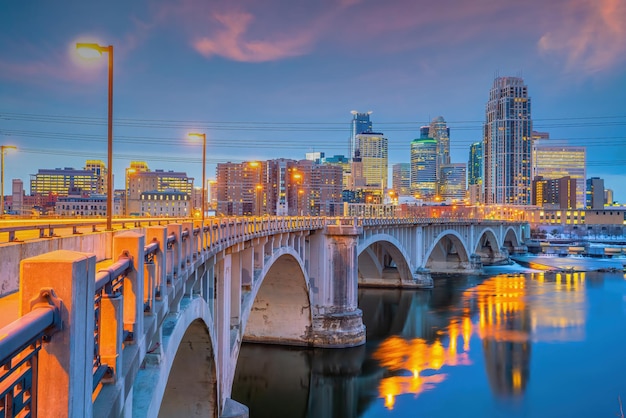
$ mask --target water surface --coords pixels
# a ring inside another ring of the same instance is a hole
[[[250,408],[250,417],[321,417],[611,417],[620,416],[620,398],[626,399],[626,280],[622,273],[561,273],[504,274],[488,276],[448,276],[437,278],[434,290],[401,290],[359,289],[359,304],[367,330],[367,344],[348,349],[298,349],[245,343],[239,357],[232,397]]]

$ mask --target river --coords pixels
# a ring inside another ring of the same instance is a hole
[[[244,343],[238,361],[232,397],[250,408],[250,417],[328,418],[333,417],[608,417],[623,416],[620,407],[626,400],[626,278],[622,273],[495,273],[485,276],[443,276],[435,279],[435,288],[431,290],[359,289],[359,303],[367,330],[367,344],[347,349],[302,349]]]

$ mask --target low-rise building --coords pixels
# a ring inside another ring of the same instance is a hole
[[[168,189],[163,191],[155,190],[141,193],[140,201],[141,216],[164,217],[186,217],[191,216],[191,204],[189,195],[180,191]]]

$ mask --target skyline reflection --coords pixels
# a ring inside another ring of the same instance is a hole
[[[414,416],[416,411],[421,415],[437,417],[465,413],[469,416],[533,416],[533,407],[555,417],[564,408],[570,410],[570,416],[581,416],[582,411],[605,411],[611,407],[610,399],[626,370],[619,347],[626,343],[626,324],[613,320],[626,311],[626,282],[621,275],[596,273],[537,273],[487,276],[446,276],[438,278],[433,290],[359,289],[359,306],[362,310],[367,336],[366,345],[347,349],[314,349],[244,344],[239,357],[232,397],[248,406],[255,417],[341,417]],[[551,394],[558,391],[561,397],[578,392],[566,406]],[[591,383],[586,384],[572,374],[573,363],[577,374],[584,373]],[[602,382],[590,378],[602,372]],[[445,402],[452,395],[459,403]],[[608,346],[614,337],[618,342]]]
[[[487,279],[462,291],[460,299],[456,306],[449,306],[451,314],[446,320],[444,326],[429,325],[436,330],[435,341],[430,341],[419,335],[409,339],[393,335],[382,341],[372,356],[386,371],[379,384],[379,397],[384,399],[386,409],[393,409],[396,397],[407,393],[417,396],[421,393],[433,389],[447,378],[446,367],[467,366],[474,362],[470,354],[470,345],[473,335],[481,340],[486,372],[493,393],[497,396],[522,396],[530,376],[531,342],[575,341],[584,339],[585,305],[584,285],[585,272],[577,273],[564,273],[502,274]],[[439,309],[426,311],[430,315],[435,315]]]

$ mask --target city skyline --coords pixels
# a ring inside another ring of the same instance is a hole
[[[87,68],[74,62],[76,41],[93,41],[115,47],[113,128],[115,189],[123,188],[124,170],[134,160],[147,161],[151,167],[187,172],[191,178],[201,179],[201,147],[187,139],[187,132],[207,132],[207,172],[212,179],[218,162],[264,160],[279,157],[301,160],[310,151],[349,155],[351,110],[371,111],[372,128],[389,139],[389,165],[409,162],[410,141],[419,137],[419,128],[441,114],[450,128],[451,163],[466,162],[470,145],[482,140],[485,107],[494,76],[522,76],[532,98],[534,130],[548,132],[555,143],[587,147],[587,177],[601,177],[622,203],[626,198],[626,182],[619,181],[626,159],[626,98],[616,93],[626,88],[626,5],[621,1],[603,0],[592,3],[573,0],[559,0],[547,5],[539,1],[511,4],[478,1],[470,5],[450,0],[435,6],[420,2],[394,1],[383,4],[353,0],[286,7],[281,3],[183,1],[178,3],[112,2],[97,12],[82,3],[60,7],[43,2],[3,5],[0,22],[12,36],[0,38],[0,144],[18,146],[5,157],[5,179],[21,178],[25,183],[40,168],[72,167],[81,169],[86,159],[106,160],[106,58]]]

